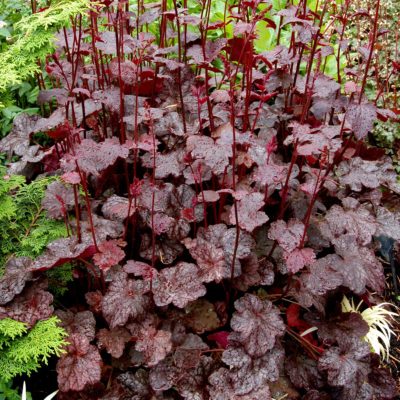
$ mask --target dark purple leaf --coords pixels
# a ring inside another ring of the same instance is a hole
[[[147,217],[147,225],[153,230],[156,235],[160,235],[164,233],[168,232],[172,230],[176,222],[177,221],[173,218],[165,214],[161,213],[155,213],[152,217],[150,214],[148,219]],[[174,237],[174,234],[170,236]]]
[[[231,322],[231,326],[234,332],[230,335],[229,339],[241,343],[249,355],[253,356],[261,356],[274,347],[276,338],[282,336],[285,330],[285,326],[279,314],[279,310],[268,300],[261,300],[256,296],[246,293],[243,297],[235,302],[235,307],[236,311],[233,315]]]
[[[149,378],[152,389],[158,392],[167,390],[177,383],[182,376],[184,371],[183,371],[174,364],[172,356],[169,356],[157,364],[155,367],[151,368]]]
[[[80,244],[75,237],[64,238],[58,239],[52,242],[47,246],[46,251],[33,262],[30,267],[30,271],[44,271],[78,258],[84,258],[92,256],[95,252],[95,248],[93,242],[93,240],[90,235],[84,235]]]
[[[134,397],[134,393],[122,384],[114,380],[111,384],[111,385],[107,390],[105,394],[100,397],[98,397],[98,400],[138,400],[136,399],[138,398]],[[117,377],[119,378],[121,375]]]
[[[124,351],[126,343],[131,339],[131,335],[130,335],[128,330],[122,327],[118,327],[110,330],[106,329],[100,329],[96,336],[98,341],[97,344],[100,349],[105,348],[110,355],[115,358],[120,358]]]
[[[50,269],[54,267],[79,258],[91,258],[96,252],[92,237],[90,224],[86,221],[81,221],[80,226],[82,235],[80,244],[76,237],[72,236],[65,238],[55,240],[48,245],[45,252],[34,261],[29,268],[32,271],[42,271]],[[123,233],[123,225],[117,222],[112,221],[99,217],[94,214],[92,217],[97,242],[99,243],[109,238],[117,238]],[[75,224],[74,220],[71,225]]]
[[[279,220],[272,223],[268,233],[268,237],[273,240],[276,240],[283,249],[289,253],[296,249],[300,243],[305,229],[304,225],[301,221],[294,219],[290,219],[288,223],[283,220]]]
[[[332,400],[332,397],[325,392],[321,392],[317,390],[311,390],[307,392],[307,393],[303,398],[303,400]]]
[[[216,58],[217,58],[221,51],[225,46],[228,40],[220,38],[214,41],[206,41],[205,46],[205,58],[203,53],[202,46],[196,44],[190,47],[187,52],[187,56],[192,58],[195,63],[198,64],[208,63],[212,62]]]
[[[210,357],[202,356],[199,363],[195,368],[191,369],[185,374],[184,378],[179,380],[177,384],[177,390],[180,395],[185,399],[190,400],[201,399],[201,400],[206,398],[206,386],[208,378],[213,367],[213,361]]]
[[[57,109],[47,118],[42,118],[38,119],[33,129],[33,132],[46,132],[50,130],[52,130],[65,123],[67,118],[66,119],[65,107],[61,107]]]
[[[57,370],[58,376],[57,378],[60,391],[64,392],[73,391],[81,391],[88,385],[92,385],[100,381],[101,375],[101,357],[96,347],[89,344],[89,340],[84,336],[78,334],[74,334],[68,338],[70,343],[67,353],[61,356],[57,364]]]
[[[36,115],[30,116],[24,113],[21,113],[15,117],[13,123],[13,127],[10,133],[2,139],[0,141],[0,152],[8,153],[10,156],[13,154],[20,156],[24,156],[30,146],[30,136],[39,117]]]
[[[318,97],[323,97],[328,98],[335,95],[336,93],[340,88],[340,84],[338,84],[335,80],[330,77],[326,75],[318,74],[314,82],[314,94],[320,96]]]
[[[250,364],[238,369],[237,371],[231,370],[231,372],[234,376],[234,386],[236,394],[245,394],[249,393],[248,389],[252,389],[250,393],[259,390],[267,385],[267,382],[273,382],[278,380],[280,374],[280,370],[285,356],[284,351],[279,347],[275,347],[264,355],[258,358],[253,358]]]
[[[139,337],[135,345],[135,349],[143,353],[146,365],[151,367],[156,365],[168,355],[172,348],[171,333],[167,331],[163,330],[157,330],[152,327],[143,327],[139,334]]]
[[[136,318],[144,314],[149,304],[149,298],[145,295],[146,289],[142,281],[139,281],[128,279],[128,275],[124,272],[121,271],[114,274],[113,279],[106,294],[103,298],[102,303],[102,308],[104,317],[112,328],[125,325],[130,317]]]
[[[242,259],[250,255],[252,251],[255,246],[255,242],[252,236],[248,233],[241,230],[239,232],[238,245],[236,251],[236,259]],[[235,246],[237,235],[236,228],[231,228],[226,231],[223,236],[221,240],[222,245],[224,250],[229,264],[231,263],[233,255],[235,250]]]
[[[262,356],[256,358],[252,358],[248,356],[242,347],[230,346],[223,353],[222,359],[226,364],[230,366],[230,374],[233,378],[233,384],[232,385],[236,393],[234,394],[243,395],[258,389],[264,386],[269,382],[277,381],[280,374],[280,370],[284,356],[284,352],[279,346],[267,352]]]
[[[306,389],[307,391],[313,388],[321,388],[323,385],[323,380],[321,375],[317,368],[317,363],[313,360],[307,357],[300,355],[290,355],[285,362],[285,368],[289,376],[290,380],[294,385],[295,387],[300,388]]]
[[[364,292],[366,286],[380,293],[384,289],[385,281],[382,265],[375,255],[373,250],[365,247],[359,247],[356,241],[356,236],[345,235],[338,238],[335,242],[336,253],[340,255],[343,259],[343,261],[337,263],[335,269],[343,275],[343,284],[348,287],[356,293],[360,294]]]
[[[196,239],[185,239],[184,242],[190,253],[197,263],[200,271],[199,272],[202,281],[207,282],[215,281],[218,282],[223,279],[231,277],[231,271],[232,259],[236,238],[236,230],[233,228],[228,230],[225,224],[210,225],[207,229],[199,228]],[[241,231],[239,236],[239,240],[236,255],[237,259],[242,259],[250,255],[251,251],[254,246],[254,239],[249,235]],[[238,276],[241,272],[240,267],[240,263],[236,260],[235,265],[234,276]]]
[[[331,254],[317,260],[301,273],[300,280],[300,288],[293,290],[293,294],[303,306],[310,307],[316,301],[316,297],[325,295],[328,291],[333,290],[343,284],[343,274],[338,270],[338,266],[342,263],[342,259],[337,254]]]
[[[123,222],[128,216],[128,209],[129,211],[129,216],[134,215],[135,211],[134,205],[132,203],[129,207],[129,199],[115,195],[111,195],[113,196],[108,197],[102,207],[102,212],[105,217],[112,220]]]
[[[228,278],[230,276],[230,272],[226,262],[225,253],[223,249],[215,245],[219,242],[209,242],[201,237],[201,232],[199,229],[198,235],[196,239],[191,239],[187,238],[184,242],[191,255],[196,261],[199,268],[199,276],[203,282],[220,281],[224,278]]]
[[[56,181],[49,184],[46,190],[45,195],[42,201],[42,206],[47,212],[48,216],[52,218],[59,219],[64,218],[67,212],[73,209],[75,205],[74,192],[71,187],[67,187],[60,182]]]
[[[95,176],[99,176],[101,172],[114,164],[118,158],[127,158],[129,154],[129,149],[120,144],[118,139],[114,138],[110,139],[106,139],[104,142],[98,143],[90,139],[83,139],[80,144],[75,147],[75,156],[64,157],[61,161],[64,170],[69,171],[73,171],[77,168],[76,163],[77,161],[80,170],[88,174],[92,174]]]
[[[377,111],[376,106],[371,103],[351,103],[347,110],[346,118],[354,132],[356,139],[361,140],[367,136],[368,132],[372,130],[374,121],[377,119]]]
[[[261,400],[259,399],[268,400],[272,400],[272,399],[268,385],[266,384],[261,388],[255,390],[243,395],[235,394],[235,390],[233,386],[235,382],[235,377],[225,368],[221,368],[210,375],[209,380],[211,385],[209,389],[210,394],[210,398],[217,400]]]
[[[371,242],[372,238],[376,231],[377,225],[374,218],[366,207],[359,204],[355,199],[347,198],[342,201],[345,209],[337,205],[332,206],[326,214],[324,219],[319,226],[319,228],[324,237],[334,243],[335,243],[335,239],[343,235],[351,235],[357,238],[357,242],[361,245],[367,245]]]
[[[117,54],[117,50],[116,33],[107,30],[100,33],[100,36],[98,40],[96,40],[95,45],[97,49],[101,51],[105,54],[110,55]],[[129,35],[124,35],[124,50],[125,54],[131,53],[133,51],[128,44],[132,42]]]
[[[158,260],[160,260],[162,264],[169,265],[173,263],[180,254],[184,251],[184,247],[179,241],[172,239],[167,238],[163,238],[156,241],[155,246],[154,257]],[[140,256],[150,261],[152,260],[153,256],[153,252],[152,239],[151,235],[147,234],[143,234],[141,238],[142,239],[140,251]]]
[[[344,313],[336,317],[317,325],[318,325],[318,329],[317,334],[321,341],[328,344],[332,344],[339,343],[343,337],[347,338],[352,337],[359,339],[365,337],[369,331],[369,326],[366,321],[362,317],[360,313]]]
[[[202,136],[194,135],[187,138],[187,144],[186,148],[187,152],[192,154],[193,158],[198,159],[202,159],[207,166],[212,170],[214,174],[219,175],[224,173],[225,169],[229,164],[229,159],[232,155],[232,148],[228,146],[220,144],[215,143],[213,139],[206,136]]]
[[[230,100],[229,92],[226,90],[215,90],[211,93],[210,98],[210,99],[217,103],[221,103],[229,102]]]
[[[25,287],[26,283],[32,279],[32,274],[28,269],[32,261],[29,257],[20,257],[18,258],[11,258],[5,265],[5,271],[3,275],[0,279],[0,305],[4,305],[10,302],[14,297],[22,292]]]
[[[355,157],[347,161],[342,161],[339,165],[336,171],[341,185],[348,185],[353,191],[360,192],[363,187],[371,189],[379,188],[382,185],[386,185],[390,187],[397,182],[397,175],[394,169],[390,158],[385,157],[377,161],[372,161],[364,160],[359,157]],[[397,192],[397,188],[391,189]]]
[[[122,80],[125,84],[132,85],[136,83],[137,77],[137,67],[132,61],[128,60],[118,62],[118,59],[113,59],[110,64],[110,73],[113,79],[118,80],[120,75]]]
[[[44,320],[50,318],[53,312],[52,301],[53,303],[53,296],[48,292],[43,289],[42,285],[37,283],[24,289],[21,294],[17,295],[12,302],[0,307],[0,319],[9,318],[25,323],[30,327],[33,327],[37,321]]]
[[[327,371],[328,377],[328,383],[333,386],[350,386],[360,384],[367,376],[369,372],[369,358],[370,350],[368,344],[364,341],[360,339],[342,337],[339,343],[339,347],[332,347],[326,351],[319,360],[318,365],[320,370]]]
[[[103,297],[102,293],[98,290],[93,292],[88,292],[85,294],[85,298],[87,303],[90,307],[93,312],[97,314],[101,312],[101,304]]]
[[[101,103],[105,105],[107,109],[114,113],[120,113],[121,111],[120,95],[120,91],[116,86],[112,86],[107,90],[98,90],[92,93],[92,97],[95,103]]]
[[[130,372],[126,372],[118,376],[118,381],[122,383],[126,387],[130,389],[137,397],[129,398],[131,400],[137,400],[144,399],[148,398],[151,389],[150,387],[149,380],[148,371],[143,369],[139,369],[134,373]],[[114,400],[120,400],[118,397]]]
[[[203,192],[198,195],[198,202],[214,203],[218,201],[220,198],[220,197],[219,193],[212,190],[204,190]]]
[[[180,333],[179,338],[180,344],[177,348],[173,356],[168,356],[151,369],[150,376],[150,384],[155,391],[167,390],[174,386],[179,385],[179,388],[184,391],[190,390],[190,382],[194,383],[192,379],[196,380],[195,375],[201,372],[202,368],[207,368],[208,359],[202,356],[202,351],[207,350],[208,346],[203,342],[199,336],[192,334],[185,335]]]
[[[281,189],[284,185],[286,181],[289,170],[289,165],[279,165],[271,163],[266,163],[255,170],[255,174],[254,172],[253,180],[263,185],[267,185],[270,190]],[[289,183],[290,187],[294,186],[294,184],[299,173],[299,169],[296,163],[292,169],[290,176]]]
[[[128,260],[124,266],[123,269],[126,273],[131,274],[135,275],[133,276],[141,277],[146,280],[150,279],[155,276],[156,276],[157,272],[157,270],[150,265],[146,263],[138,261],[130,260]]]
[[[399,213],[392,213],[387,209],[383,207],[378,207],[376,213],[376,217],[377,229],[376,234],[377,236],[382,235],[390,237],[396,240],[400,240],[400,217]]]
[[[255,228],[264,224],[269,220],[268,216],[263,212],[258,210],[265,205],[264,199],[264,195],[261,193],[250,193],[239,200],[237,208],[239,222],[239,226],[243,229],[251,233]],[[230,215],[230,224],[236,224],[234,208],[232,207]]]
[[[160,179],[168,177],[170,174],[176,177],[180,176],[185,166],[182,162],[184,154],[181,150],[176,150],[178,151],[169,152],[165,154],[157,153],[155,159],[155,175],[156,179]],[[153,155],[147,152],[142,158],[143,166],[149,168],[153,169]]]
[[[254,29],[254,28],[252,25],[252,24],[239,21],[235,25],[234,32],[235,36],[247,33],[251,33]]]
[[[81,183],[81,179],[79,174],[76,172],[67,172],[61,176],[62,181],[66,183],[73,184],[79,184]]]
[[[194,264],[184,262],[180,262],[176,266],[164,269],[160,271],[154,283],[153,292],[155,303],[159,306],[163,306],[172,303],[178,307],[183,308],[190,302],[206,294],[206,289],[203,285],[198,272],[198,267]]]
[[[20,160],[15,162],[10,163],[9,167],[7,171],[9,175],[22,175],[31,180],[37,170],[37,164],[43,161],[47,156],[52,156],[54,148],[50,148],[49,150],[45,151],[38,145],[34,145],[28,147],[28,148]]]
[[[172,184],[168,183],[164,185],[154,185],[149,181],[147,180],[142,183],[140,194],[138,198],[138,204],[142,207],[150,211],[152,210],[155,212],[165,212],[170,207],[171,203],[172,192],[175,190]],[[154,208],[153,205],[153,200],[152,202],[153,192],[154,194]]]
[[[85,336],[90,343],[95,337],[95,332],[96,322],[92,312],[88,311],[82,311],[75,314],[70,311],[57,310],[56,315],[60,318],[61,322],[61,326],[67,331],[69,335],[75,335]]]
[[[295,122],[290,125],[293,130],[293,134],[288,136],[285,140],[286,145],[298,142],[297,150],[299,155],[307,156],[314,155],[318,155],[324,152],[328,151],[333,154],[341,148],[342,140],[338,137],[340,134],[340,130],[339,126],[331,126],[327,125],[320,129],[313,129],[312,131],[308,125],[301,125]]]
[[[395,379],[390,375],[390,370],[386,368],[380,368],[379,360],[376,360],[369,375],[369,385],[373,388],[375,397],[383,400],[395,398],[398,396],[398,392]]]
[[[174,354],[173,357],[175,365],[184,370],[197,367],[201,360],[202,352],[208,349],[208,346],[203,341],[200,336],[191,333],[184,336],[183,342],[179,345]]]
[[[266,260],[259,262],[257,258],[253,253],[251,255],[241,260],[241,264],[242,274],[234,279],[234,284],[236,288],[242,291],[246,292],[251,286],[262,285],[271,285],[274,280],[274,268],[272,263]]]
[[[106,272],[113,266],[118,264],[118,263],[125,258],[125,252],[120,248],[126,243],[115,240],[110,240],[101,243],[98,247],[99,252],[94,255],[93,258],[94,263],[102,270]]]
[[[77,87],[73,89],[72,92],[79,95],[83,98],[86,97],[90,98],[91,97],[91,93],[88,89]]]
[[[299,271],[306,266],[309,266],[314,263],[316,257],[313,249],[309,248],[304,248],[300,249],[296,249],[289,253],[284,253],[284,257],[287,267],[288,271],[293,274],[297,273]]]

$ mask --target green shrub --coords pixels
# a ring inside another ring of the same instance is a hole
[[[70,26],[70,18],[78,14],[84,14],[87,10],[90,4],[90,0],[59,0],[53,3],[49,8],[35,14],[22,17],[14,26],[13,36],[9,44],[2,52],[0,58],[0,75],[2,78],[0,81],[0,104],[5,101],[7,89],[14,84],[20,84],[41,71],[37,60],[44,60],[46,56],[54,51],[54,46],[55,34],[59,29]]]
[[[48,243],[58,238],[67,236],[67,231],[63,222],[47,218],[46,212],[42,208],[41,203],[45,193],[46,187],[57,178],[53,177],[49,177],[38,179],[28,184],[25,183],[25,178],[17,175],[7,176],[5,167],[0,166],[0,270],[8,258],[12,256],[25,256],[33,258],[37,256],[44,250]]]
[[[29,376],[32,372],[37,371],[42,363],[47,364],[49,358],[53,355],[60,356],[63,352],[63,347],[66,343],[64,339],[67,335],[64,329],[58,326],[59,321],[57,317],[52,317],[47,320],[39,321],[32,329],[28,330],[25,324],[8,318],[0,320],[0,375],[3,381],[8,381],[19,375],[25,374]]]

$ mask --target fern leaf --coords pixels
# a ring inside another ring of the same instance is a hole
[[[68,335],[65,330],[58,325],[60,321],[57,317],[52,317],[47,320],[40,321],[29,331],[21,336],[16,337],[4,343],[2,350],[0,350],[0,375],[3,380],[7,381],[18,375],[25,374],[29,376],[33,371],[37,371],[42,363],[47,364],[49,358],[53,355],[59,356],[65,351],[64,346],[68,343],[64,340]]]

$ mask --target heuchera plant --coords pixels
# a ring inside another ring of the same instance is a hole
[[[57,362],[59,399],[113,399],[266,400],[286,394],[286,399],[393,399],[396,395],[396,383],[363,338],[370,329],[359,313],[343,312],[340,305],[344,294],[374,305],[385,286],[383,267],[377,256],[379,236],[400,240],[400,214],[386,205],[392,196],[400,195],[400,187],[390,159],[364,141],[377,118],[396,120],[396,113],[368,100],[364,93],[371,77],[379,76],[379,66],[373,62],[377,42],[386,34],[379,30],[379,0],[373,10],[349,15],[349,0],[331,9],[328,1],[310,10],[304,0],[281,9],[267,1],[226,2],[223,21],[210,21],[211,0],[190,6],[187,1],[131,4],[125,0],[94,2],[87,15],[74,18],[72,29],[59,32],[57,52],[47,57],[46,70],[54,86],[42,89],[38,100],[51,111],[51,115],[21,126],[0,142],[0,150],[18,154],[20,142],[27,146],[21,160],[11,165],[12,171],[33,177],[42,172],[61,175],[61,181],[48,187],[43,205],[49,217],[65,221],[69,237],[56,240],[35,260],[24,259],[19,269],[7,269],[1,280],[0,315],[32,325],[54,313],[43,272],[71,261],[76,267],[79,295],[67,299],[62,310],[55,311],[69,335],[66,351]],[[343,70],[339,61],[352,51],[343,36],[345,24],[361,16],[371,18],[374,27],[364,42],[358,63]],[[254,46],[260,24],[276,34],[276,45],[272,50],[257,53]],[[329,56],[336,56],[339,82],[323,73]],[[44,132],[53,140],[51,147],[31,145],[33,133]]]

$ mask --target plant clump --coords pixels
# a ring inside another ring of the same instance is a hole
[[[347,22],[360,16],[349,12],[349,0],[337,7],[326,1],[311,6],[304,0],[295,5],[260,1],[226,2],[215,20],[211,12],[213,0],[204,3],[167,1],[156,3],[105,0],[91,3],[86,14],[71,19],[71,27],[60,31],[55,52],[45,57],[45,68],[53,87],[40,90],[39,101],[48,112],[40,117],[21,115],[10,134],[0,141],[0,147],[19,160],[10,162],[0,182],[0,201],[9,201],[9,214],[16,211],[9,194],[23,183],[11,173],[15,171],[36,183],[39,172],[59,177],[47,183],[40,204],[44,224],[62,224],[67,233],[53,238],[36,254],[17,254],[8,260],[0,284],[0,318],[18,321],[33,330],[56,314],[68,335],[56,366],[59,398],[231,400],[273,399],[283,395],[288,399],[395,399],[396,381],[365,340],[370,326],[356,310],[342,309],[341,302],[347,295],[373,306],[379,302],[385,287],[384,267],[379,256],[379,238],[400,241],[400,209],[390,206],[391,198],[400,196],[400,185],[390,158],[366,141],[378,117],[396,122],[395,113],[365,96],[372,73],[379,73],[372,60],[381,37],[379,30],[380,1],[367,13],[373,24],[356,67],[346,70],[340,61],[349,54],[344,35]],[[73,280],[55,305],[45,276],[73,264]],[[261,50],[261,34],[275,34],[272,47]],[[38,132],[49,139],[40,145],[33,141]]]

